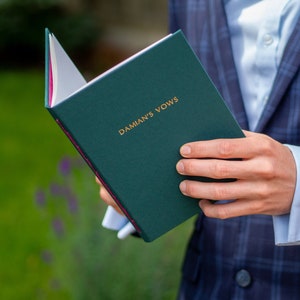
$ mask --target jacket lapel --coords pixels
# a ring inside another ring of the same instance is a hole
[[[279,69],[273,85],[272,91],[270,95],[268,103],[266,105],[256,129],[257,132],[262,132],[270,119],[272,117],[289,86],[294,77],[299,70],[300,64],[300,18],[299,18],[296,25],[294,30],[285,49]]]
[[[248,129],[248,121],[244,106],[240,88],[237,73],[234,62],[233,57],[229,29],[227,23],[226,13],[224,7],[223,1],[217,0],[209,0],[209,6],[210,22],[209,27],[214,57],[218,71],[218,79],[220,83],[220,91],[232,112],[235,116],[242,129]]]

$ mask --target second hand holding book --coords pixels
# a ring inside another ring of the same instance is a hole
[[[127,217],[145,241],[152,241],[201,211],[196,200],[181,195],[178,185],[184,178],[176,172],[176,163],[180,159],[179,148],[187,142],[220,138],[237,138],[244,137],[243,133],[200,63],[181,31],[171,34],[150,46],[88,83],[79,72],[53,34],[46,30],[46,89],[45,106],[90,167],[106,188]]]

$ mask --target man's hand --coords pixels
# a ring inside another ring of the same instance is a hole
[[[222,182],[206,183],[198,181],[184,180],[180,185],[181,192],[185,195],[200,200],[199,204],[205,215],[209,217],[224,219],[232,217],[255,214],[278,215],[286,214],[290,212],[292,202],[296,183],[296,168],[294,158],[288,147],[281,144],[266,135],[244,131],[246,138],[232,139],[219,139],[208,141],[202,141],[185,144],[181,147],[180,152],[183,157],[177,164],[176,168],[179,173],[183,175],[196,176],[203,176],[217,179],[230,178],[234,178],[238,180],[231,182]],[[210,200],[234,200],[223,203],[217,203],[213,204]],[[229,160],[237,158],[241,160]]]
[[[118,212],[123,215],[123,213],[119,207],[115,202],[103,185],[102,185],[100,181],[96,176],[95,178],[96,182],[100,185],[100,189],[99,193],[100,197],[107,205],[111,206]]]

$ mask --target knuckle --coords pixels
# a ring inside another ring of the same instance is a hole
[[[186,190],[187,194],[191,196],[192,197],[197,199],[199,196],[199,190],[197,184],[198,183],[193,181],[190,181],[186,182]]]
[[[188,183],[187,186],[187,193],[193,197],[197,198],[196,197],[197,191],[194,184],[192,184]]]
[[[271,161],[265,160],[262,165],[259,169],[259,175],[264,178],[269,179],[273,178],[275,175],[275,166]]]
[[[216,211],[216,217],[219,219],[224,220],[230,217],[229,216],[227,209],[226,210],[225,206],[221,205],[219,205],[218,209]]]
[[[233,143],[231,143],[225,139],[220,142],[218,151],[219,151],[220,156],[224,158],[229,158],[233,152],[234,148]]]
[[[256,213],[257,214],[261,213],[262,211],[263,213],[264,204],[263,206],[263,201],[253,201],[252,206],[252,211]]]
[[[226,205],[218,204],[206,204],[201,206],[202,209],[204,214],[208,217],[219,219],[223,219],[222,220],[230,218],[230,212]]]
[[[260,150],[263,154],[268,155],[272,155],[274,148],[274,144],[272,140],[266,136],[263,136],[263,138],[261,138],[260,145]]]
[[[265,202],[265,201],[260,200],[262,199],[256,199],[254,200],[255,199],[251,200],[251,203],[249,203],[249,209],[251,210],[251,214],[264,214],[265,212],[265,207],[266,209]]]
[[[220,162],[219,162],[215,164],[214,165],[212,168],[212,173],[214,177],[214,178],[218,179],[227,178],[229,173],[229,171],[228,167],[224,164]]]
[[[265,135],[264,134],[265,139],[264,137],[264,141],[263,145],[266,150],[270,151],[272,150],[274,145],[273,144],[273,140],[267,136]]]
[[[185,161],[184,164],[184,168],[186,173],[189,174],[195,174],[195,163],[194,165],[193,161]]]
[[[257,191],[258,199],[266,199],[268,197],[269,193],[269,185],[267,184],[261,184],[260,188],[255,191]]]
[[[213,200],[224,200],[228,199],[228,190],[226,186],[226,184],[223,184],[219,183],[221,184],[216,184],[214,185],[215,187],[212,192],[213,198]]]
[[[186,174],[191,175],[199,175],[199,160],[197,159],[189,159],[184,162],[184,169]]]

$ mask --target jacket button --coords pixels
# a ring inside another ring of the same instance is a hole
[[[251,277],[250,273],[246,270],[244,269],[242,269],[236,273],[235,279],[237,283],[239,286],[244,288],[249,286],[250,285],[252,280]]]

